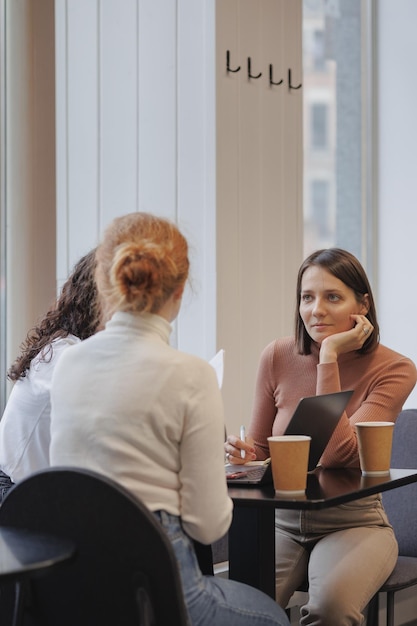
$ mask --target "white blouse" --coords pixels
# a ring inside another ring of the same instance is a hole
[[[50,413],[51,409],[50,392],[53,371],[60,357],[67,348],[79,342],[78,338],[72,335],[55,340],[51,344],[53,354],[47,354],[46,361],[42,361],[38,354],[33,360],[25,377],[18,380],[14,385],[0,422],[0,467],[15,483],[33,472],[49,467],[50,423]]]

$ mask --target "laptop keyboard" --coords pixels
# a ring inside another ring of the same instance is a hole
[[[266,468],[265,466],[258,466],[247,470],[247,478],[249,478],[252,480],[257,480],[261,478],[262,478]]]

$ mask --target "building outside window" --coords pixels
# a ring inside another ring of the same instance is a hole
[[[328,105],[323,103],[314,103],[311,105],[310,120],[310,127],[311,145],[310,147],[312,151],[322,150],[326,150],[329,142],[328,135],[329,135],[328,128],[329,119],[328,110]]]
[[[331,237],[333,230],[333,226],[329,215],[330,197],[329,199],[330,186],[328,180],[313,180],[311,186],[311,196],[312,218],[312,222],[315,226],[317,230],[317,236],[323,242],[330,241],[327,245],[331,245]]]
[[[376,253],[373,237],[374,215],[371,184],[373,164],[372,159],[372,55],[372,0],[303,0],[303,64],[304,120],[304,250],[305,256],[317,248],[337,246],[347,249],[360,258],[372,279],[373,259]]]

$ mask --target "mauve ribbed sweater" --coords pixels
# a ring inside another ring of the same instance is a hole
[[[248,431],[254,439],[258,459],[269,457],[267,438],[271,434],[278,435],[284,432],[300,398],[344,390],[353,389],[354,393],[321,459],[321,464],[326,467],[358,467],[359,462],[354,424],[360,421],[394,421],[416,382],[416,367],[410,359],[380,344],[371,354],[348,353],[340,356],[337,363],[318,364],[318,348],[314,343],[311,355],[301,355],[296,352],[294,338],[285,338],[273,341],[263,350],[258,370],[252,419]]]

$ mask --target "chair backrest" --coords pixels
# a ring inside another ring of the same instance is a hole
[[[32,475],[19,483],[9,492],[0,508],[0,526],[12,526],[48,533],[73,540],[77,548],[75,558],[50,575],[33,581],[33,606],[27,623],[45,626],[91,626],[95,624],[102,626],[165,626],[169,624],[184,625],[188,624],[178,569],[172,545],[159,523],[146,507],[121,486],[103,476],[90,471],[70,468],[51,468]]]
[[[412,484],[383,493],[383,503],[389,519],[393,526],[398,543],[400,555],[417,557],[417,484]],[[408,469],[417,467],[417,409],[405,409],[399,414],[394,428],[391,467]]]

